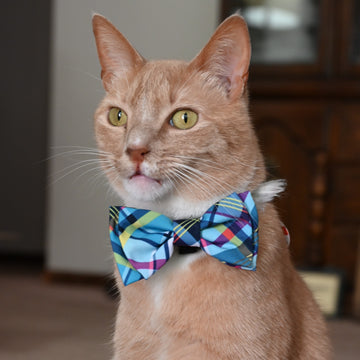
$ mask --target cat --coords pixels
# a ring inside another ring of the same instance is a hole
[[[115,274],[121,297],[115,326],[114,343],[114,360],[191,359],[252,359],[331,359],[331,349],[324,320],[310,292],[293,267],[279,217],[271,199],[283,190],[283,182],[267,182],[264,162],[248,111],[248,92],[246,87],[251,54],[250,40],[246,23],[240,15],[233,15],[220,24],[207,44],[192,61],[147,61],[139,54],[119,31],[104,17],[94,14],[93,27],[101,69],[101,77],[106,94],[95,113],[95,135],[105,171],[110,183],[127,206],[156,211],[172,219],[199,218],[210,206],[231,193],[250,191],[256,203],[259,216],[259,253],[256,271],[248,271],[226,265],[202,251],[186,254],[175,253],[166,265],[150,278],[124,286],[116,269]]]

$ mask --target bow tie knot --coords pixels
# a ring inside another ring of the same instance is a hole
[[[221,200],[207,210],[201,218],[174,221],[164,215],[152,211],[125,207],[110,207],[110,238],[116,262],[124,284],[127,285],[139,280],[149,278],[168,261],[174,250],[174,246],[182,246],[199,247],[209,255],[228,265],[248,270],[255,270],[258,246],[258,216],[255,204],[249,192],[238,194],[234,193]]]

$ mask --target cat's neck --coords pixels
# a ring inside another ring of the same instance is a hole
[[[180,196],[176,195],[172,195],[165,198],[160,201],[143,201],[135,199],[123,197],[124,205],[131,207],[151,210],[165,215],[172,219],[177,219],[194,218],[202,216],[206,211],[210,207],[222,197],[216,197],[211,199],[205,200],[200,200],[186,199]]]
[[[165,215],[173,219],[181,219],[201,217],[211,206],[219,200],[228,195],[229,194],[219,195],[205,200],[187,199],[178,195],[173,194],[161,200],[149,201],[144,201],[128,197],[123,197],[124,205],[130,207],[151,210]],[[286,181],[279,179],[281,180],[274,180],[261,183],[256,188],[251,191],[254,200],[259,210],[261,210],[266,203],[270,202],[284,191],[286,186]],[[235,192],[242,192],[247,190],[243,189],[240,191]]]

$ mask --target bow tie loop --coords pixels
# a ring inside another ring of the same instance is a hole
[[[110,207],[110,232],[111,242],[116,262],[121,276],[125,285],[143,279],[147,279],[163,266],[173,253],[174,245],[181,246],[200,247],[209,255],[228,265],[248,270],[255,270],[258,246],[258,216],[255,204],[249,192],[238,194],[234,193],[221,200],[207,210],[201,218],[173,221],[164,215],[152,211],[125,207]]]

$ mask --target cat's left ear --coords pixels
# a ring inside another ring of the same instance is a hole
[[[99,58],[102,70],[101,72],[101,76],[105,90],[109,90],[115,78],[119,78],[126,77],[127,73],[136,70],[137,68],[145,63],[145,59],[141,56],[129,42],[107,19],[100,15],[94,14],[92,21],[94,34]]]
[[[227,93],[230,99],[235,99],[242,95],[247,82],[251,55],[251,47],[249,34],[246,23],[242,17],[238,15],[232,15],[221,24],[219,26],[207,44],[189,65],[197,71],[204,72],[208,78],[216,78],[216,81],[222,85]]]

